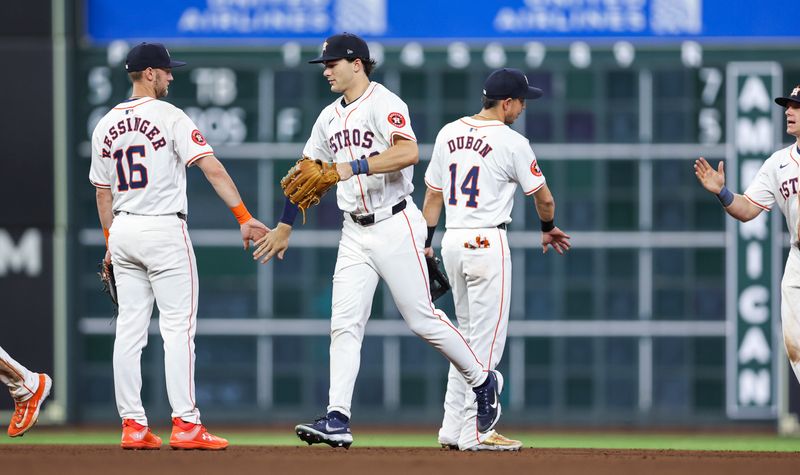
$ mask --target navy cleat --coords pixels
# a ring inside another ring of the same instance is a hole
[[[500,417],[501,413],[501,407],[499,397],[503,387],[503,378],[499,371],[493,370],[488,373],[487,381],[480,386],[472,388],[476,395],[477,409],[476,423],[478,432],[483,433],[487,432],[494,428]]]
[[[324,416],[318,418],[312,423],[302,424],[295,426],[295,431],[299,438],[309,444],[321,443],[325,443],[332,447],[343,447],[347,449],[351,446],[353,439],[349,425],[349,421],[345,416],[332,412]]]

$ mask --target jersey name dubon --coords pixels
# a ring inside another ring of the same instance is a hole
[[[389,123],[398,128],[404,127],[406,123],[405,119],[403,115],[397,112],[393,112],[389,114],[388,119]]]
[[[483,138],[475,138],[471,136],[460,136],[453,139],[448,140],[447,144],[450,153],[454,153],[456,150],[471,149],[478,153],[485,158],[488,153],[492,151],[492,147],[488,143],[484,142]]]
[[[359,129],[345,129],[337,132],[328,138],[328,144],[333,154],[336,154],[340,149],[353,146],[358,146],[363,148],[370,149],[373,145],[374,133],[368,130],[363,132]]]
[[[101,153],[103,158],[111,158],[111,148],[114,140],[127,133],[132,132],[137,132],[142,134],[148,139],[155,150],[167,145],[166,139],[161,136],[161,131],[157,127],[152,125],[150,121],[137,116],[132,118],[129,117],[123,120],[118,121],[116,125],[109,128],[103,140],[104,147]]]

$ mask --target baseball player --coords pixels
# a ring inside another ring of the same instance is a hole
[[[500,69],[492,73],[484,83],[481,113],[461,118],[444,126],[437,136],[425,179],[427,187],[423,211],[428,227],[425,254],[433,257],[431,242],[444,204],[447,229],[442,239],[442,254],[446,272],[452,287],[458,326],[479,359],[491,370],[497,366],[503,354],[507,334],[511,289],[511,259],[506,230],[511,220],[514,192],[518,183],[528,197],[532,194],[536,210],[542,223],[542,248],[545,253],[551,245],[560,255],[570,248],[569,236],[554,225],[554,200],[527,139],[509,127],[525,109],[525,100],[540,98],[543,90],[529,86],[526,76],[517,69]],[[475,404],[467,395],[467,382],[451,364],[444,407],[445,413],[438,441],[445,447],[464,450],[520,450],[521,442],[508,439],[494,431],[479,433],[474,430]]]
[[[172,59],[162,44],[141,43],[130,50],[126,60],[126,69],[133,84],[132,97],[117,105],[100,120],[93,133],[90,181],[96,188],[97,209],[107,241],[106,260],[113,264],[119,303],[113,359],[115,394],[118,410],[123,422],[122,447],[126,449],[158,449],[162,441],[150,431],[141,399],[141,352],[147,341],[149,325],[154,299],[158,306],[160,330],[164,343],[166,381],[173,422],[170,446],[174,448],[217,450],[227,448],[228,442],[209,433],[201,423],[195,396],[195,363],[194,340],[197,325],[198,277],[196,261],[187,227],[186,167],[197,165],[239,222],[244,248],[267,232],[266,227],[248,213],[234,183],[192,120],[180,109],[159,99],[167,95],[172,76],[171,69],[186,64]]]
[[[328,413],[314,422],[296,426],[296,434],[306,442],[349,447],[353,440],[350,428],[352,394],[360,363],[360,350],[377,283],[382,278],[386,283],[402,316],[412,330],[446,356],[462,374],[479,402],[475,431],[486,432],[492,429],[500,415],[499,394],[502,390],[502,375],[488,371],[444,313],[434,307],[431,301],[423,249],[425,226],[422,214],[411,199],[413,167],[418,161],[418,148],[406,104],[382,85],[368,80],[375,63],[370,57],[367,45],[360,37],[346,33],[332,36],[324,43],[321,56],[309,62],[324,64],[323,74],[333,92],[343,94],[321,112],[302,154],[315,159],[335,162],[341,180],[337,186],[338,207],[343,211],[343,227],[333,279],[330,357],[330,383]],[[275,255],[283,258],[298,209],[287,200],[280,223],[260,241],[254,256],[265,262]]]
[[[47,374],[31,372],[12,358],[4,349],[0,346],[0,381],[8,387],[15,404],[15,410],[7,432],[10,437],[17,437],[22,436],[36,424],[43,403],[49,395],[52,387],[52,380]]]
[[[744,223],[755,218],[764,210],[770,211],[776,203],[784,215],[789,231],[791,245],[781,285],[781,315],[785,349],[796,377],[800,382],[800,244],[798,233],[800,222],[800,212],[798,198],[798,174],[800,170],[800,84],[786,97],[778,97],[774,101],[785,109],[786,123],[786,133],[796,138],[795,143],[772,154],[762,165],[753,181],[743,194],[734,194],[725,185],[725,174],[723,162],[719,162],[716,170],[702,157],[695,161],[694,168],[696,177],[704,188],[717,196],[727,213],[734,218]]]

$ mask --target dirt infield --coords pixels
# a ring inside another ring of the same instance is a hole
[[[518,453],[466,453],[425,448],[354,448],[347,450],[324,447],[283,447],[243,446],[233,447],[223,452],[176,451],[166,448],[156,451],[125,451],[112,446],[19,445],[15,446],[0,446],[0,465],[4,473],[56,474],[60,475],[96,473],[151,475],[158,473],[222,473],[229,475],[242,473],[287,474],[297,473],[334,475],[375,474],[382,475],[397,474],[408,475],[436,473],[465,475],[532,474],[680,474],[701,473],[705,475],[722,474],[796,474],[800,466],[800,453],[753,452],[651,451],[642,450],[524,449]]]

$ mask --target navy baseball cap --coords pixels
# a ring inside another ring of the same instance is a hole
[[[125,68],[129,72],[143,71],[149,67],[163,69],[179,67],[187,64],[185,62],[172,60],[167,49],[163,44],[142,42],[131,49],[128,53],[126,60]]]
[[[779,97],[774,100],[777,104],[785,108],[789,102],[794,102],[800,104],[800,85],[797,85],[792,91],[789,96],[785,97]]]
[[[346,33],[334,35],[326,39],[323,45],[321,55],[314,59],[308,62],[314,64],[343,58],[350,59],[360,58],[364,60],[370,60],[369,50],[366,42],[356,34]]]
[[[523,72],[517,69],[509,68],[503,68],[494,71],[489,75],[484,84],[483,95],[490,99],[503,99],[510,98],[517,99],[521,98],[530,99],[535,99],[539,98],[543,95],[543,91],[538,88],[530,86],[527,78]]]

